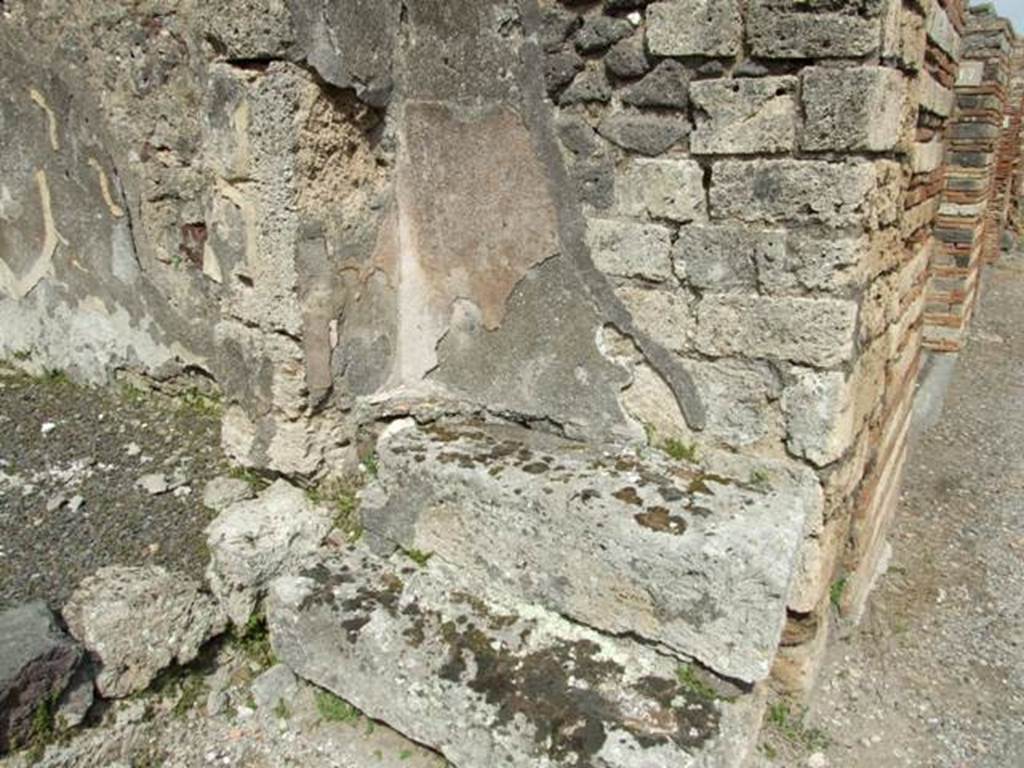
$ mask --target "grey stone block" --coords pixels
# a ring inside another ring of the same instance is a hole
[[[907,96],[906,80],[898,70],[885,67],[860,67],[848,68],[810,67],[803,71],[802,100],[805,117],[801,145],[804,149],[843,151],[851,150],[888,151],[896,147],[900,137]]]
[[[670,2],[659,2],[651,4],[647,10],[647,44],[651,52],[660,56],[733,56],[740,51],[742,27],[738,0],[674,0]]]
[[[207,543],[211,555],[206,576],[211,589],[234,625],[243,627],[255,608],[268,582],[287,567],[292,566],[317,549],[331,527],[331,514],[327,509],[313,504],[303,491],[280,479],[255,499],[238,502],[226,508],[206,529]]]
[[[616,183],[617,210],[624,215],[669,220],[680,223],[706,219],[706,202],[703,184],[703,170],[694,160],[652,159],[641,158],[633,160],[621,171]]]
[[[160,671],[174,663],[185,664],[195,659],[202,645],[226,627],[224,615],[212,599],[199,591],[199,585],[188,578],[159,567],[112,567],[103,568],[81,582],[61,612],[73,636],[81,642],[98,664],[96,687],[103,696],[114,698],[123,697],[144,690]]]
[[[796,93],[798,82],[796,77],[768,77],[755,79],[703,80],[691,84],[691,99],[696,109],[696,127],[690,140],[693,154],[733,154],[787,152],[795,148],[798,119]]]
[[[716,356],[737,355],[756,358],[776,358],[825,367],[838,366],[852,357],[857,315],[857,304],[849,300],[768,297],[727,294],[711,294],[704,297],[697,310],[698,318],[697,347],[706,354]]]
[[[590,218],[587,222],[586,238],[594,264],[602,273],[623,277],[638,277],[657,282],[669,279],[672,275],[670,258],[671,230],[658,224],[642,224],[620,219]]]
[[[732,218],[747,222],[760,222],[771,224],[780,222],[819,223],[834,227],[859,225],[866,226],[874,213],[869,203],[880,182],[875,164],[865,161],[835,163],[813,160],[781,160],[722,161],[714,164],[710,197],[712,219]]]
[[[611,100],[612,89],[602,70],[593,69],[580,72],[566,89],[562,93],[559,99],[559,104],[565,106],[589,103],[606,103]]]
[[[362,509],[364,524],[369,531],[408,550],[430,552],[458,569],[478,590],[536,603],[613,634],[629,632],[695,658],[723,675],[754,682],[767,676],[784,621],[784,603],[806,512],[801,501],[784,492],[762,493],[661,455],[615,454],[518,428],[439,428],[433,431],[410,427],[390,435],[378,445],[378,480],[367,492]],[[566,542],[572,542],[572,558],[565,557]]]
[[[47,705],[66,688],[81,660],[83,650],[60,630],[51,611],[43,601],[35,601],[0,612],[0,754],[26,741],[31,734],[33,717],[40,706]]]
[[[615,44],[604,57],[604,63],[608,71],[614,76],[625,79],[640,77],[650,70],[651,64],[645,51],[642,38],[637,36],[620,41]]]
[[[608,768],[738,768],[751,748],[763,708],[761,700],[691,666],[685,669],[708,689],[681,680],[679,663],[642,644],[592,631],[539,608],[485,598],[463,585],[460,574],[435,557],[423,569],[401,556],[385,560],[353,549],[298,575],[283,577],[273,583],[267,600],[271,641],[278,656],[300,676],[344,698],[369,717],[384,722],[414,740],[440,752],[450,765],[463,767],[558,768],[601,766]]]
[[[844,0],[831,4],[833,8],[847,6],[850,13],[834,12],[829,8],[822,8],[823,2],[799,0],[752,0],[748,8],[746,35],[751,54],[758,57],[790,59],[860,57],[878,50],[881,43],[881,11],[884,0],[866,0],[862,9],[855,8],[861,3]]]

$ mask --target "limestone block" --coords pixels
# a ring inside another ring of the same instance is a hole
[[[698,306],[698,328],[696,342],[698,350],[713,356],[732,356],[778,358],[824,367],[837,366],[852,357],[857,313],[857,303],[847,300],[767,297],[726,294],[708,294]]]
[[[958,86],[980,86],[984,79],[985,65],[985,61],[978,61],[968,60],[960,63],[956,84]]]
[[[829,590],[846,542],[849,525],[848,519],[842,515],[835,515],[826,522],[822,517],[812,528],[804,544],[800,557],[800,563],[793,584],[788,604],[789,610],[800,613],[810,613],[822,603]]]
[[[747,39],[751,54],[758,57],[790,59],[860,57],[878,50],[881,38],[882,6],[891,0],[868,0],[864,4],[846,0],[827,4],[838,10],[819,7],[826,4],[815,0],[752,0],[748,8]],[[856,9],[864,12],[842,12],[844,6],[850,6],[849,10],[862,5],[867,7]]]
[[[782,398],[782,409],[786,416],[787,446],[794,455],[807,459],[817,466],[825,466],[839,459],[851,445],[855,435],[853,419],[854,415],[845,375],[839,372],[802,370],[795,373],[794,381],[784,390]]]
[[[62,612],[71,633],[90,653],[99,664],[95,687],[103,696],[113,698],[126,696],[144,690],[160,671],[174,663],[185,664],[196,658],[202,645],[225,628],[225,617],[212,598],[200,591],[199,584],[184,576],[156,566],[142,567],[104,567],[81,582],[69,599]]]
[[[640,459],[627,453],[616,455],[518,427],[440,427],[432,431],[408,426],[378,443],[378,479],[365,495],[361,510],[366,530],[405,549],[428,552],[459,569],[477,593],[505,594],[527,602],[535,602],[610,633],[630,632],[700,660],[720,673],[753,682],[766,674],[781,630],[780,606],[788,595],[792,559],[803,537],[806,511],[803,499],[781,490],[763,493],[731,481],[717,482],[698,469],[655,453]],[[564,557],[566,542],[572,541],[573,557]]]
[[[927,30],[928,38],[953,59],[958,60],[960,55],[961,39],[949,18],[947,12],[937,0],[930,0],[930,11],[928,15]]]
[[[927,71],[921,71],[916,78],[917,86],[917,100],[920,108],[933,113],[942,117],[948,117],[952,112],[955,97],[953,91],[943,86]],[[960,72],[964,72],[962,64]]]
[[[329,531],[332,523],[329,510],[313,504],[304,492],[280,479],[255,499],[241,501],[227,507],[205,530],[211,558],[206,575],[212,591],[235,626],[243,626],[249,618],[269,581],[313,552]]]
[[[691,140],[691,149],[694,154],[734,154],[787,152],[795,148],[797,127],[797,104],[795,95],[798,83],[797,77],[775,77],[709,80],[702,80],[691,84],[690,98],[697,110],[697,124]]]
[[[927,142],[917,142],[912,146],[911,155],[911,166],[913,173],[929,173],[939,168],[943,163],[945,147],[944,143],[938,136]]]
[[[67,686],[82,657],[82,649],[59,629],[52,613],[43,601],[35,601],[0,612],[0,743],[0,755],[17,743],[25,744],[32,734],[33,718],[38,708],[54,700]]]
[[[733,56],[740,51],[742,27],[738,0],[674,0],[670,2],[656,2],[647,7],[647,44],[651,53],[660,56]]]
[[[774,250],[757,251],[759,281],[763,291],[775,294],[783,294],[806,290],[840,291],[850,285],[862,282],[864,253],[868,250],[866,238],[838,236],[827,231],[820,232],[800,230],[786,232],[784,252],[779,257]]]
[[[639,287],[630,285],[618,287],[614,290],[617,296],[631,314],[634,322],[639,330],[647,334],[657,343],[668,349],[681,352],[691,347],[693,332],[696,324],[689,298],[685,292],[649,287]]]
[[[274,652],[298,675],[344,698],[370,717],[441,753],[449,764],[474,768],[566,768],[585,766],[616,768],[687,768],[741,765],[751,748],[763,712],[762,699],[692,667],[687,668],[707,689],[680,680],[680,663],[628,638],[609,637],[536,607],[488,598],[460,584],[460,573],[434,556],[425,568],[416,568],[402,556],[385,560],[354,549],[305,572],[274,581],[268,600],[268,620]]]
[[[686,361],[685,366],[690,373],[708,412],[708,422],[703,433],[690,435],[690,439],[711,440],[732,448],[748,446],[770,439],[780,439],[783,431],[780,417],[774,405],[779,393],[779,384],[769,366],[760,362],[732,359],[711,361]]]
[[[618,219],[590,218],[587,222],[587,241],[595,266],[606,274],[623,277],[639,277],[657,282],[671,278],[670,242],[671,232],[667,227],[656,224],[642,224]]]
[[[785,253],[785,230],[762,230],[737,226],[695,225],[681,228],[672,249],[674,270],[679,279],[697,288],[719,292],[738,290],[756,291],[758,283],[758,264],[761,259],[781,260]]]
[[[893,205],[898,195],[898,188],[888,172],[891,165],[858,160],[836,163],[814,160],[759,160],[746,161],[726,160],[714,164],[710,197],[712,219],[732,218],[747,222],[777,223],[786,221],[823,224],[834,227],[871,225],[878,216],[889,222],[896,214]],[[894,188],[887,190],[879,189],[884,183]],[[871,205],[877,198],[878,206]]]
[[[863,67],[847,68],[809,67],[803,71],[802,100],[805,117],[801,145],[804,149],[844,151],[851,150],[888,151],[896,147],[900,137],[906,97],[905,79],[898,70],[885,67]]]
[[[617,210],[623,215],[668,220],[682,223],[706,219],[706,205],[702,168],[693,160],[637,159],[629,163],[616,181]]]

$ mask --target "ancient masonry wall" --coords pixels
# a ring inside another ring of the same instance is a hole
[[[1001,230],[1005,219],[1005,184],[999,183],[1000,149],[1009,107],[1009,87],[1013,31],[1009,23],[985,9],[976,9],[968,14],[963,57],[956,85],[956,115],[950,138],[947,179],[936,230],[942,246],[937,250],[930,269],[926,317],[925,346],[940,351],[955,351],[960,348],[977,299],[981,265],[997,257]],[[1003,179],[1013,161],[1006,153],[1013,150],[1013,144],[1007,144],[1002,159]]]
[[[399,416],[500,419],[590,442],[649,443],[693,458],[737,453],[764,463],[752,482],[768,482],[779,467],[812,476],[819,495],[788,602],[788,623],[774,678],[788,692],[808,689],[836,611],[855,620],[885,558],[922,348],[956,349],[976,298],[979,266],[998,244],[1019,149],[1020,94],[1008,98],[1013,32],[1005,21],[955,0],[700,0],[382,1],[371,15],[358,0],[248,0],[244,24],[232,2],[97,1],[82,4],[6,2],[0,27],[0,133],[0,259],[0,357],[96,382],[126,373],[203,383],[224,393],[224,446],[238,463],[306,481],[351,465],[383,421]]]

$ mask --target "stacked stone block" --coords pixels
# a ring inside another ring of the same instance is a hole
[[[1011,52],[1014,36],[1010,24],[985,6],[971,10],[967,18],[963,54],[956,85],[956,115],[949,140],[949,163],[945,189],[936,228],[941,247],[936,251],[930,270],[926,317],[925,343],[928,348],[941,351],[955,351],[960,348],[977,296],[980,265],[997,252],[1004,208],[995,199],[996,173],[999,149],[1007,110]]]
[[[1020,165],[1020,148],[1024,98],[1024,41],[1015,39],[1010,60],[1010,81],[1008,89],[1007,109],[996,160],[993,194],[988,214],[989,219],[985,249],[987,261],[995,261],[1002,250],[1002,236],[1005,229],[1011,225],[1011,214],[1014,204],[1016,181]]]
[[[657,435],[695,442],[703,452],[732,451],[800,465],[818,474],[823,500],[820,517],[807,538],[801,571],[790,599],[790,624],[775,675],[788,691],[808,688],[828,633],[831,587],[840,578],[846,585],[843,610],[856,613],[885,553],[885,532],[895,498],[919,359],[925,275],[933,243],[930,233],[942,184],[943,130],[950,113],[964,16],[959,3],[835,2],[677,0],[670,2],[548,3],[545,8],[549,98],[559,106],[557,122],[567,166],[584,206],[592,258],[645,331],[664,340],[690,371],[709,412],[706,430],[694,431],[674,406],[664,384],[634,355],[634,382],[624,391],[624,406]]]

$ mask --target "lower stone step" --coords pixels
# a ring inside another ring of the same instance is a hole
[[[536,607],[485,602],[462,588],[459,575],[440,561],[420,567],[401,554],[382,559],[359,547],[327,556],[322,563],[297,575],[280,577],[271,584],[266,606],[271,640],[276,656],[302,677],[337,694],[367,714],[440,753],[457,768],[585,768],[731,768],[741,764],[753,747],[764,704],[759,690],[745,690],[630,640],[608,637]]]
[[[786,617],[785,603],[815,496],[782,472],[759,469],[740,477],[727,477],[657,451],[635,452],[572,442],[533,430],[506,426],[436,426],[390,429],[378,443],[378,479],[364,494],[361,521],[382,553],[390,546],[432,554],[457,568],[478,593],[539,604],[579,622],[613,634],[637,636],[696,659],[723,675],[753,683],[768,676]]]

